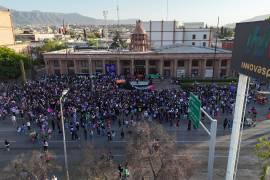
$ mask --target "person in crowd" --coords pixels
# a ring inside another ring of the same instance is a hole
[[[6,150],[6,151],[10,151],[10,142],[6,139],[4,142]]]
[[[43,140],[43,148],[44,152],[48,152],[48,141],[47,140]]]

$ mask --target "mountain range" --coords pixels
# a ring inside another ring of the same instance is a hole
[[[98,25],[105,24],[104,20],[102,19],[97,19],[81,15],[82,14],[74,13],[66,13],[44,12],[35,10],[31,11],[19,11],[11,9],[10,10],[12,15],[13,23],[15,26],[22,25],[54,25],[58,26],[62,24],[64,19],[67,24],[89,25]],[[240,21],[242,22],[263,20],[270,16],[270,14],[266,14],[268,15],[263,15],[257,16],[246,20]],[[135,24],[136,20],[137,19],[126,19],[124,20],[120,20],[119,23],[122,24]],[[224,27],[234,28],[236,23],[232,23],[224,25]],[[117,24],[117,20],[107,20],[107,24]],[[0,6],[0,10],[3,9],[7,9],[7,8]]]
[[[81,15],[82,14],[74,13],[65,13],[45,12],[35,10],[31,11],[19,11],[11,9],[10,9],[12,17],[13,23],[15,26],[22,25],[59,25],[63,24],[63,19],[66,23],[70,24],[87,25],[96,25],[105,24],[105,21],[102,19],[97,19]],[[137,19],[125,19],[118,22],[121,24],[135,24],[136,20]],[[117,20],[107,20],[107,24],[117,24]],[[7,8],[0,6],[0,10],[7,9]]]
[[[269,16],[270,18],[270,14],[265,14],[267,15],[254,16],[256,17],[251,18],[241,21],[242,22],[248,22],[259,21],[267,19]],[[224,25],[224,27],[233,28],[235,28],[236,24],[237,23],[232,23]]]

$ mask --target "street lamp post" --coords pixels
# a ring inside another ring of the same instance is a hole
[[[67,94],[69,90],[68,89],[64,89],[66,90],[63,90],[62,95],[60,98],[60,106],[61,118],[62,130],[63,138],[64,154],[65,164],[66,176],[67,180],[69,180],[69,174],[68,170],[67,155],[66,145],[65,130],[64,123],[63,108],[62,101],[63,97]]]

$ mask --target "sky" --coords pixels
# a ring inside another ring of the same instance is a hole
[[[27,11],[36,10],[52,12],[77,13],[95,18],[103,19],[103,11],[108,10],[108,19],[117,19],[117,1],[119,5],[119,13],[120,19],[127,19],[131,18],[140,19],[145,21],[152,20],[167,20],[167,0],[0,0],[0,5],[11,9]],[[216,25],[218,17],[220,18],[220,24],[222,25],[234,22],[238,22],[247,19],[260,15],[270,14],[270,0],[168,0],[168,20],[176,20],[184,22],[204,22],[209,25]]]

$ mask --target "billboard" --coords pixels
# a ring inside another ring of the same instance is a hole
[[[176,75],[177,73],[177,78],[185,77],[185,69],[177,69]]]
[[[239,23],[236,25],[234,47],[232,57],[232,68],[238,72],[245,75],[256,78],[260,79],[269,80],[270,78],[270,21],[259,21],[255,22],[251,22]]]
[[[205,69],[205,77],[208,78],[212,78],[213,76],[213,68],[209,69]]]

